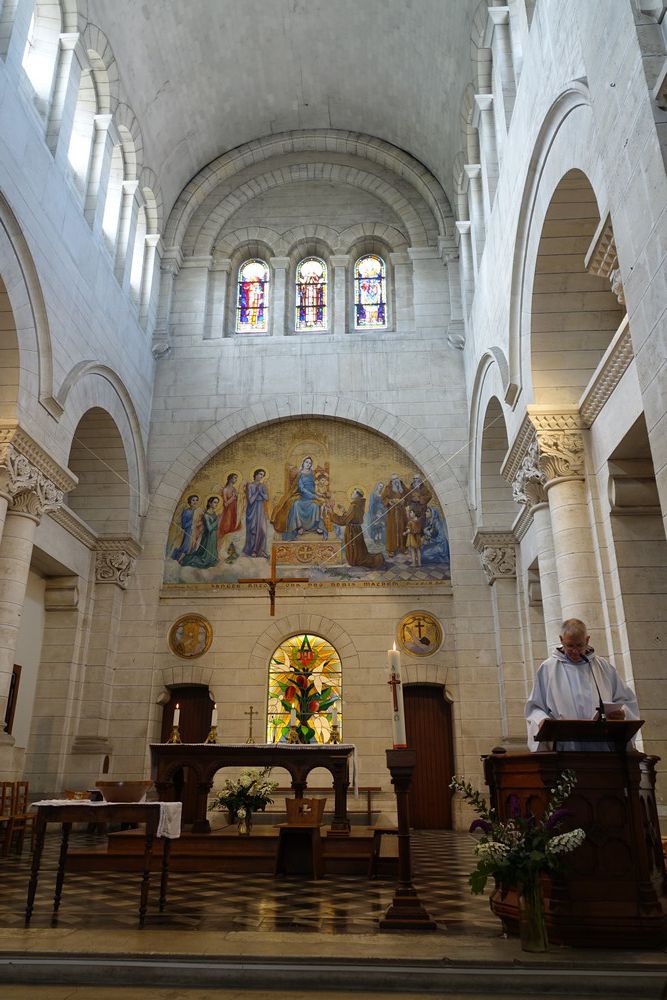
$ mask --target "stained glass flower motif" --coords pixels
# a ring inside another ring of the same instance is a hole
[[[257,333],[268,332],[268,316],[269,270],[267,265],[264,261],[256,259],[250,259],[239,267],[237,295],[236,324],[236,333]]]
[[[354,272],[355,329],[359,330],[378,329],[386,329],[386,270],[384,262],[381,258],[375,255],[365,255],[356,262]]]
[[[295,325],[297,331],[303,331],[322,330],[327,328],[327,270],[325,262],[319,258],[312,257],[302,260],[298,265],[296,275],[296,312]]]
[[[289,734],[291,717],[296,722],[300,742],[328,744],[336,710],[339,733],[342,733],[341,688],[342,681],[341,662],[335,649],[328,641],[320,637],[307,634],[297,634],[284,641],[274,653],[270,661],[267,724],[267,743],[285,742]]]

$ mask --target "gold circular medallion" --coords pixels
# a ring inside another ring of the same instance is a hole
[[[397,632],[397,641],[402,650],[409,654],[417,656],[427,656],[436,652],[442,644],[444,635],[442,625],[432,614],[422,611],[414,611],[404,617],[399,624]]]
[[[175,654],[183,658],[196,658],[207,652],[212,642],[212,627],[209,621],[201,615],[195,614],[187,614],[178,619],[172,626],[169,632],[168,640],[170,648]]]

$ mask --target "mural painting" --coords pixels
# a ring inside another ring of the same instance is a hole
[[[313,582],[430,581],[449,580],[449,543],[444,510],[417,467],[403,451],[385,438],[357,426],[319,418],[280,422],[243,435],[214,456],[192,479],[176,508],[166,544],[164,584],[233,584],[239,579],[269,574],[272,547],[282,574],[292,568]]]

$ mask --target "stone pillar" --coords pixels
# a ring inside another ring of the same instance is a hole
[[[498,674],[498,689],[501,714],[501,739],[503,744],[524,749],[526,742],[524,707],[528,691],[525,666],[520,639],[521,629],[521,619],[517,589],[516,540],[512,532],[481,529],[475,536],[473,542],[480,555],[482,566],[492,589],[491,593]]]
[[[102,114],[94,116],[94,130],[84,205],[84,214],[88,223],[96,232],[100,233],[103,215],[104,198],[100,209],[100,191],[106,190],[111,163],[111,155],[114,143],[108,131],[113,127],[111,114]]]
[[[348,328],[348,309],[347,305],[348,269],[351,259],[349,255],[334,255],[329,259],[333,270],[333,300],[332,304],[333,310],[332,333],[337,337],[344,336]]]
[[[0,719],[4,717],[32,554],[33,542],[37,525],[44,513],[58,508],[62,505],[64,493],[22,454],[9,444],[6,455],[8,475],[7,490],[10,497],[0,547]]]
[[[408,252],[413,264],[414,319],[416,329],[438,333],[448,326],[450,307],[447,280],[440,251],[432,247],[410,247]]]
[[[235,314],[235,304],[231,312],[232,318],[231,328],[227,331],[227,294],[232,261],[228,258],[218,258],[214,257],[209,268],[207,291],[207,298],[205,332],[205,339],[219,339],[227,335],[232,336],[234,332]]]
[[[475,94],[475,100],[480,120],[476,121],[477,115],[473,115],[473,126],[478,128],[480,139],[481,177],[483,192],[485,217],[489,219],[497,187],[499,172],[499,158],[496,134],[496,126],[493,107],[495,98],[489,94]]]
[[[407,252],[392,252],[390,256],[394,276],[395,328],[397,332],[405,333],[414,330],[413,271],[412,260]]]
[[[598,569],[585,485],[584,447],[579,416],[576,408],[550,413],[542,412],[539,406],[528,406],[528,415],[536,431],[539,450],[539,466],[544,474],[550,513],[555,557],[563,618],[575,617],[583,619],[588,626],[594,645],[600,645],[604,623]]]
[[[114,692],[114,676],[125,591],[140,549],[134,539],[127,537],[107,537],[99,541],[95,554],[95,584],[86,669],[80,698],[78,730],[72,745],[70,758],[67,765],[67,773],[71,780],[81,785],[94,782],[100,775],[104,757],[113,751],[113,733],[110,727]]]
[[[272,270],[273,288],[271,322],[271,336],[285,336],[288,330],[293,328],[293,321],[286,317],[287,277],[290,261],[289,257],[273,257],[269,260]]]
[[[467,322],[470,312],[474,291],[474,278],[476,269],[474,265],[471,236],[471,221],[462,221],[455,223],[459,238],[460,265],[459,269],[461,286],[461,293],[464,322]]]
[[[541,467],[537,439],[534,435],[512,483],[513,498],[517,503],[525,505],[530,511],[535,529],[542,604],[547,648],[550,649],[557,644],[562,622],[562,613],[559,586],[549,508],[546,489],[546,477]]]
[[[139,205],[138,198],[138,181],[123,181],[121,206],[116,247],[115,274],[121,286],[125,286],[130,272],[133,248],[133,236],[136,229],[136,223]]]
[[[485,225],[483,195],[481,180],[481,164],[469,164],[463,166],[468,179],[469,188],[468,195],[474,270],[476,276],[485,244]]]
[[[66,165],[81,77],[82,67],[88,63],[78,33],[60,34],[55,77],[45,137],[47,145],[61,167]]]
[[[173,246],[165,251],[161,262],[159,295],[156,324],[153,339],[152,352],[154,357],[158,358],[168,355],[170,348],[169,335],[174,279],[178,273],[183,261],[182,253],[179,247]]]
[[[516,81],[512,40],[510,30],[510,15],[509,6],[497,7],[489,6],[488,11],[490,20],[493,25],[491,44],[493,60],[493,85],[495,100],[496,122],[499,150],[504,141],[500,138],[502,129],[507,133],[511,121],[516,93]]]
[[[450,316],[447,331],[447,337],[449,345],[458,350],[462,350],[465,343],[465,327],[463,314],[462,293],[462,284],[459,264],[460,260],[459,249],[454,238],[439,238],[439,246],[441,257],[446,268],[449,292]]]
[[[154,284],[153,280],[156,269],[155,265],[158,258],[158,250],[161,240],[160,234],[147,234],[145,240],[139,307],[139,317],[141,326],[145,329],[148,327],[152,311],[150,306],[153,302],[153,292]]]

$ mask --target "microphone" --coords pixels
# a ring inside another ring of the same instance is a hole
[[[582,659],[589,665],[590,671],[599,699],[598,714],[599,716],[597,721],[602,722],[606,722],[606,714],[604,710],[604,704],[599,686],[596,679],[593,668],[588,657],[583,653],[581,653]]]

